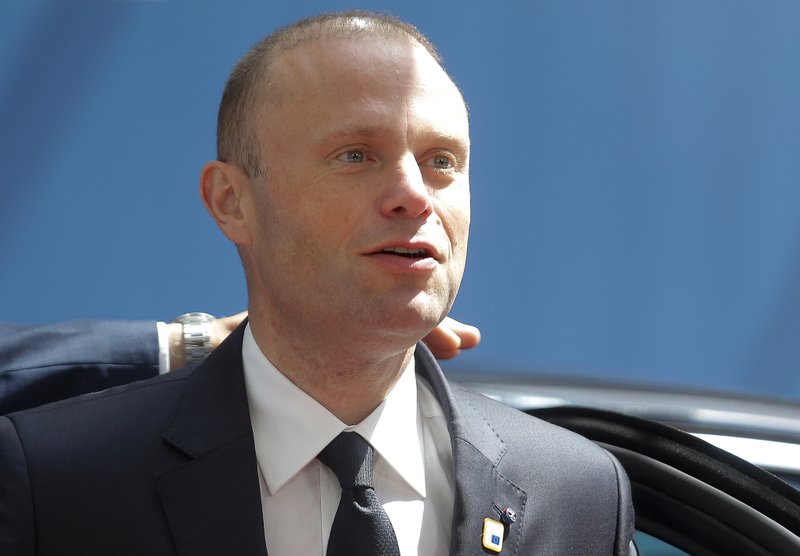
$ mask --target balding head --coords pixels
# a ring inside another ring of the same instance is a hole
[[[320,15],[301,20],[289,26],[278,29],[254,46],[234,67],[225,88],[218,112],[217,147],[217,160],[235,165],[251,178],[264,175],[266,171],[261,154],[261,143],[258,130],[271,106],[280,101],[272,71],[273,65],[280,55],[310,42],[330,40],[372,40],[377,41],[402,40],[421,45],[441,67],[442,63],[441,57],[429,40],[415,27],[390,15],[359,11],[350,11]]]

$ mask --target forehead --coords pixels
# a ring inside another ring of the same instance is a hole
[[[278,55],[272,67],[268,96],[272,98],[273,113],[294,119],[296,124],[307,123],[322,126],[335,120],[367,120],[371,117],[399,118],[403,117],[451,128],[448,132],[468,134],[467,114],[461,93],[447,74],[425,48],[409,38],[398,37],[381,40],[374,38],[342,39],[329,39],[303,44]]]

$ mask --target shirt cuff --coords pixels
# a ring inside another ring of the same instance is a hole
[[[158,337],[159,351],[159,374],[164,374],[170,372],[170,354],[169,331],[165,322],[157,321],[156,324]]]

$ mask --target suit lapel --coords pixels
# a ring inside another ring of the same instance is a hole
[[[475,554],[485,554],[481,540],[485,517],[500,521],[500,512],[506,508],[514,508],[518,519],[512,527],[505,527],[502,555],[516,554],[524,522],[527,493],[498,472],[498,466],[505,452],[505,445],[482,412],[470,402],[469,397],[461,394],[459,390],[451,389],[432,355],[422,344],[418,344],[415,355],[417,372],[430,383],[447,417],[453,452],[455,484],[455,494],[450,554],[456,556]]]
[[[183,555],[208,554],[266,555],[256,459],[244,382],[241,355],[244,322],[209,358],[192,373],[174,419],[163,436],[167,442],[191,458],[186,464],[163,474],[157,478],[157,486],[178,552]]]

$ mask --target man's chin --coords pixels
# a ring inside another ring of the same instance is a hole
[[[343,308],[329,314],[331,325],[341,330],[350,327],[344,313],[354,316],[356,320],[351,322],[359,328],[359,335],[381,337],[403,337],[412,345],[423,338],[442,321],[449,311],[449,303],[440,296],[427,291],[403,292],[389,292],[374,296],[366,296],[358,300],[352,300],[351,310],[345,313]]]
[[[400,338],[404,338],[409,345],[413,345],[421,340],[431,332],[443,319],[446,313],[443,314],[437,311],[409,311],[404,314],[396,313],[390,318],[385,319],[383,323],[383,329],[388,335]]]

